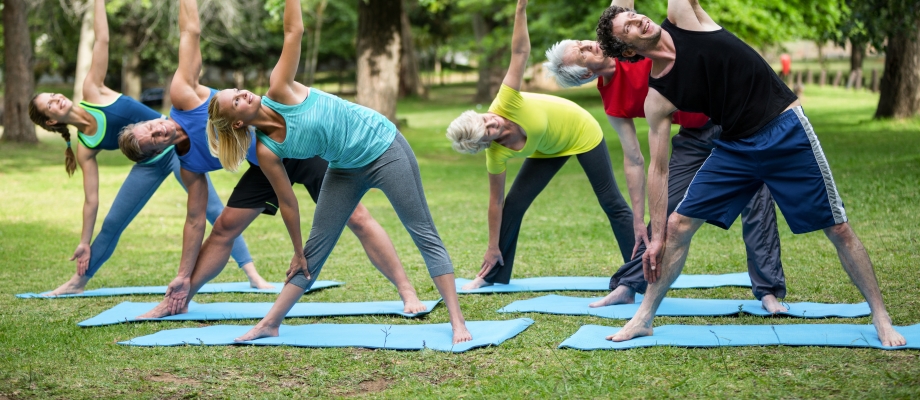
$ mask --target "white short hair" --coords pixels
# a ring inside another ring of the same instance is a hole
[[[554,78],[559,86],[564,88],[580,86],[592,81],[597,78],[596,74],[592,73],[585,67],[574,65],[567,65],[564,61],[566,51],[571,46],[577,44],[575,40],[563,40],[550,47],[545,53],[547,60],[543,65],[546,70],[548,75]],[[585,78],[589,73],[589,77]]]
[[[489,147],[490,143],[484,143],[480,142],[481,138],[485,135],[485,123],[481,115],[472,110],[467,110],[454,120],[448,126],[446,135],[449,140],[451,140],[453,149],[462,153],[475,154]]]

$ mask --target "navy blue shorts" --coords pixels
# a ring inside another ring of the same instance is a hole
[[[763,184],[767,185],[793,233],[804,233],[826,228],[847,221],[843,203],[835,184],[826,158],[813,128],[799,106],[783,113],[750,137],[728,141],[716,140],[714,149],[693,179],[676,211],[680,215],[705,220],[726,230],[731,226],[746,205]]]

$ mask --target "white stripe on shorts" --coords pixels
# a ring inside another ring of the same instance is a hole
[[[716,149],[714,146],[709,156],[704,161],[696,172],[685,190],[685,192],[681,200],[678,204],[674,209],[675,214],[686,198],[699,172],[705,165],[713,154]]]
[[[818,139],[811,124],[808,119],[804,114],[802,107],[798,106],[793,109],[803,127],[812,148],[813,154],[822,174],[826,189],[830,208],[834,218],[835,223],[839,224],[847,221],[845,210],[841,198],[834,182],[828,162]]]

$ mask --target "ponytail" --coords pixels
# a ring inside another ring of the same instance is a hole
[[[235,173],[244,159],[252,142],[252,138],[247,129],[237,129],[232,126],[231,120],[220,115],[220,109],[216,95],[211,99],[208,109],[208,113],[209,117],[206,128],[210,154],[218,158],[222,166],[227,170]]]
[[[71,147],[71,135],[66,123],[61,122],[57,124],[51,125],[46,124],[51,119],[40,112],[34,102],[38,96],[37,94],[30,102],[28,111],[30,119],[36,124],[47,130],[59,133],[66,142],[68,147],[65,150],[65,169],[69,177],[72,176],[76,169],[76,161],[74,153]]]

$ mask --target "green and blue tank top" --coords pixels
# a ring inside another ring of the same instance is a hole
[[[81,101],[78,105],[88,112],[97,122],[96,132],[91,136],[78,131],[78,139],[86,148],[102,150],[118,150],[118,136],[124,127],[130,124],[167,117],[128,96],[120,95],[117,99],[109,104],[102,105]],[[145,163],[152,162],[172,149],[170,148],[154,159],[145,161]]]
[[[286,125],[286,139],[281,143],[276,142],[260,131],[256,132],[258,140],[280,158],[306,159],[318,156],[329,162],[329,168],[344,169],[363,167],[380,157],[390,147],[398,132],[396,126],[381,114],[364,106],[358,105],[311,87],[308,97],[302,103],[295,105],[286,105],[273,101],[266,96],[262,96],[262,103],[283,117]]]
[[[210,91],[209,99],[194,109],[182,111],[172,107],[169,117],[184,130],[189,139],[189,149],[186,154],[178,156],[181,167],[189,171],[197,173],[205,173],[222,169],[219,159],[211,155],[208,144],[207,133],[208,107],[212,97],[218,92],[214,89],[209,87]],[[252,140],[246,158],[257,165],[255,150],[255,140]]]

